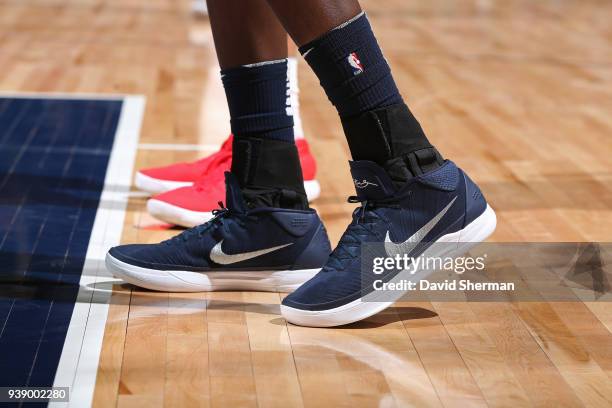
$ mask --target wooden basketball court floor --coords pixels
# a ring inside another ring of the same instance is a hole
[[[153,293],[109,280],[96,286],[111,292],[100,352],[90,400],[95,407],[165,406],[612,406],[612,307],[602,302],[449,303],[403,302],[363,322],[337,329],[312,329],[288,325],[278,313],[282,294],[229,292],[185,294]],[[478,181],[498,216],[498,227],[491,240],[501,242],[612,241],[612,3],[603,1],[501,1],[481,0],[441,1],[363,1],[402,92],[434,143]],[[0,91],[15,92],[144,95],[146,104],[134,168],[194,159],[213,151],[229,132],[208,23],[191,17],[187,0],[0,0]],[[318,160],[322,197],[315,203],[335,243],[349,221],[353,205],[344,201],[354,191],[346,163],[350,157],[336,115],[305,63],[300,66],[302,112],[307,137]],[[179,232],[146,215],[146,198],[132,189],[121,236],[121,243],[157,242]]]

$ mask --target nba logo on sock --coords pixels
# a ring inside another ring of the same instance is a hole
[[[363,66],[360,61],[358,56],[356,52],[352,52],[347,58],[349,64],[353,70],[353,74],[355,75],[359,75],[360,74],[364,71]]]

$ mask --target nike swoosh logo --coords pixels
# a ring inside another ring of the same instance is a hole
[[[261,256],[278,250],[289,246],[294,243],[290,243],[273,247],[258,250],[254,251],[241,253],[237,254],[227,254],[223,252],[222,246],[223,240],[220,240],[211,250],[210,255],[210,259],[217,264],[226,265],[240,262]]]
[[[402,243],[395,243],[391,241],[389,231],[387,231],[384,244],[386,253],[389,257],[393,257],[397,255],[407,254],[411,252],[429,233],[438,223],[456,201],[457,197],[455,197],[451,202],[427,223],[406,240]]]

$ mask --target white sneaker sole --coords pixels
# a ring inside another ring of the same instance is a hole
[[[325,310],[315,311],[303,310],[281,305],[281,312],[284,318],[289,322],[296,325],[314,327],[330,327],[344,325],[365,319],[387,308],[404,295],[408,291],[395,291],[391,294],[385,291],[385,301],[380,302],[356,300],[336,308]],[[460,257],[473,247],[487,238],[492,234],[496,226],[496,216],[492,208],[487,205],[486,211],[461,230],[441,237],[435,242],[440,243],[457,243],[457,246],[432,246],[422,254],[426,257]],[[413,274],[408,273],[408,271],[401,272],[389,282],[398,282],[402,280],[420,280],[425,278],[435,271],[432,270],[420,270]]]
[[[167,180],[157,179],[146,175],[137,171],[134,182],[136,187],[141,190],[151,194],[159,194],[171,190],[182,187],[190,186],[194,183],[190,182],[169,181]]]
[[[151,290],[170,292],[196,292],[229,290],[244,291],[258,291],[291,292],[315,275],[320,269],[289,270],[275,271],[223,271],[205,272],[183,271],[167,271],[144,268],[132,265],[121,261],[107,253],[105,261],[107,269],[116,277],[134,285]]]
[[[170,224],[177,225],[189,228],[202,224],[210,220],[213,216],[212,212],[202,212],[194,211],[182,208],[157,199],[152,198],[147,201],[147,209],[150,214],[156,218]],[[309,202],[319,197],[320,193],[320,186],[317,180],[304,181],[305,189]]]
[[[309,181],[304,181],[304,186],[308,201],[311,202],[319,198],[321,190],[319,182],[316,180],[307,180]]]
[[[138,189],[154,195],[154,194],[158,194],[178,188],[194,185],[192,182],[185,182],[164,180],[151,177],[137,171],[135,178],[134,183]],[[320,184],[315,180],[304,181],[305,190],[309,201],[314,200],[320,196]]]

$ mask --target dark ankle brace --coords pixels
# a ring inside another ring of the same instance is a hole
[[[443,164],[444,160],[438,151],[434,147],[430,147],[412,152],[389,160],[382,165],[395,183],[397,187],[414,177],[428,172],[434,170]]]
[[[397,181],[406,180],[412,177],[432,170],[440,166],[444,161],[439,152],[430,144],[421,127],[404,103],[370,111],[358,116],[345,119],[342,122],[352,156],[356,160],[370,160],[384,166]]]
[[[232,172],[236,177],[247,202],[253,207],[265,206],[298,209],[308,209],[308,204],[304,188],[301,167],[298,152],[295,144],[277,140],[242,136],[234,138],[233,145]]]

